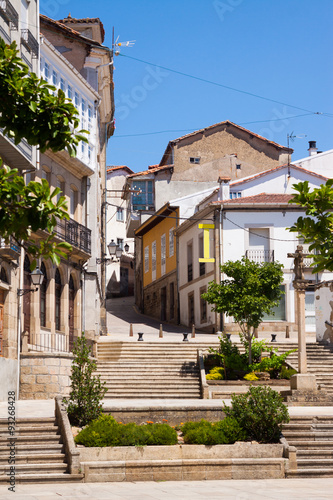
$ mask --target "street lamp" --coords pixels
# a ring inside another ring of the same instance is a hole
[[[114,260],[118,261],[121,257],[123,252],[120,246],[115,243],[112,239],[108,246],[108,250],[111,257],[112,258],[97,258],[96,261],[97,264],[102,264],[100,263],[104,262],[107,264],[113,262]]]
[[[40,270],[38,266],[37,266],[35,270],[30,273],[30,275],[32,283],[36,288],[24,289],[19,289],[17,290],[17,294],[18,296],[22,296],[31,292],[35,292],[38,291],[38,287],[41,286],[42,283],[44,279],[44,275],[42,271]]]
[[[128,253],[129,249],[129,245],[126,243],[124,247],[125,252]]]

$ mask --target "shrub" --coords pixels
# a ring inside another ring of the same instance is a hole
[[[259,379],[254,372],[249,372],[251,373],[246,374],[244,377],[245,380],[250,381],[255,381],[259,380]]]
[[[298,349],[294,349],[280,355],[277,355],[276,352],[271,352],[271,356],[263,358],[260,363],[258,363],[251,365],[251,369],[256,372],[265,371],[270,373],[271,378],[277,378],[286,359],[291,353],[296,351]]]
[[[87,343],[87,341],[83,332],[81,337],[75,342],[73,349],[73,356],[72,371],[70,376],[71,382],[71,391],[68,399],[64,397],[63,401],[66,407],[69,418],[72,425],[77,425],[81,427],[98,418],[102,411],[102,406],[101,402],[107,390],[105,383],[101,383],[100,376],[93,376],[92,374],[97,368],[96,362],[91,357],[91,350]]]
[[[297,370],[290,368],[287,367],[283,365],[280,372],[279,377],[281,379],[285,379],[290,380],[291,376],[297,373]]]
[[[219,366],[212,368],[206,376],[206,379],[209,380],[223,380],[224,378],[224,368],[222,367],[217,367]]]
[[[269,387],[259,386],[256,387],[252,386],[246,394],[232,395],[232,404],[231,408],[223,404],[223,409],[227,417],[234,417],[242,428],[246,431],[248,438],[262,443],[278,442],[281,432],[282,424],[289,422],[289,416],[287,407],[283,404],[283,400],[279,393],[273,390]]]
[[[124,446],[164,445],[170,445],[177,444],[178,440],[177,432],[167,424],[158,424],[138,425],[134,423],[123,424],[119,423],[110,415],[102,415],[92,422],[81,431],[75,438],[75,443],[83,445],[87,447]]]
[[[216,423],[211,423],[203,419],[199,422],[188,422],[181,427],[182,431],[185,444],[201,444],[206,445],[227,444],[231,444],[237,441],[246,439],[246,433],[235,419],[231,417],[228,417],[221,421]]]

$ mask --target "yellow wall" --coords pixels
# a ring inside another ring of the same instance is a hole
[[[169,230],[173,228],[176,229],[177,225],[177,221],[178,209],[165,217],[161,217],[160,222],[149,231],[143,235],[143,285],[145,287],[153,282],[152,275],[152,243],[156,240],[156,280],[162,277],[161,266],[161,238],[163,234],[165,234],[166,242],[166,256],[165,275],[176,269],[176,240],[174,236],[174,251],[173,256],[170,257],[169,238]],[[149,249],[149,271],[145,273],[145,249],[148,245]]]

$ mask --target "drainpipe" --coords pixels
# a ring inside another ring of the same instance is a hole
[[[17,296],[18,303],[17,316],[17,389],[16,394],[17,400],[19,399],[20,377],[20,363],[21,331],[21,327],[22,305],[22,300],[23,300],[22,296]],[[24,267],[24,249],[25,248],[21,247],[20,263],[19,274],[19,289],[23,289]]]

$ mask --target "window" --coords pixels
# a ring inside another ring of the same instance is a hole
[[[204,256],[204,251],[203,234],[201,234],[200,233],[198,242],[199,246],[199,258],[203,258]],[[205,262],[199,262],[199,275],[201,276],[205,275],[206,270],[205,266]]]
[[[51,172],[49,171],[45,168],[43,168],[42,171],[41,175],[42,179],[48,180],[47,181],[50,185]]]
[[[57,197],[58,202],[61,196],[65,196],[65,184],[64,180],[60,177],[57,177],[57,186],[60,190],[60,191],[57,196]]]
[[[146,246],[144,252],[144,271],[145,273],[149,272],[149,246]]]
[[[156,242],[155,240],[152,244],[152,280],[155,280],[156,278]]]
[[[45,63],[44,70],[44,74],[45,80],[49,81],[48,80],[50,76],[50,68],[48,63],[46,61]]]
[[[52,75],[52,82],[54,86],[56,86],[58,82],[58,78],[57,73],[55,70],[53,70]]]
[[[200,164],[200,157],[190,157],[190,163],[195,164]]]
[[[132,206],[133,210],[154,210],[153,187],[153,183],[152,179],[147,181],[133,181],[133,190],[138,192],[132,193]]]
[[[85,144],[82,140],[81,142],[81,151],[84,156],[86,148],[86,142]]]
[[[188,282],[192,281],[193,279],[193,261],[192,263],[193,255],[193,250],[192,243],[189,243],[187,247],[187,274]]]
[[[241,192],[230,192],[230,199],[232,199],[241,198],[242,194]]]
[[[75,93],[75,97],[74,100],[75,106],[78,110],[79,107],[79,95],[76,91]]]
[[[77,206],[77,191],[71,188],[70,191],[70,215],[73,219],[75,216],[75,214]]]
[[[88,130],[90,131],[92,128],[92,123],[93,113],[91,105],[88,105]]]
[[[63,78],[60,78],[60,87],[63,92],[65,92],[65,82]]]
[[[124,220],[124,209],[121,207],[117,207],[116,218],[117,221],[123,222]]]
[[[67,95],[69,99],[72,99],[73,94],[72,87],[69,85],[68,84],[67,91]]]
[[[40,326],[42,327],[46,327],[46,294],[48,285],[48,281],[45,264],[42,262],[40,270],[44,274],[44,278],[42,283],[40,286]]]
[[[88,158],[90,161],[92,154],[92,148],[89,144],[88,146]]]
[[[166,270],[166,236],[164,233],[161,237],[161,274],[162,276],[165,274]]]
[[[237,170],[241,170],[241,164],[236,164],[236,168]]]
[[[201,323],[203,323],[207,322],[207,304],[205,300],[203,299],[201,295],[206,292],[206,288],[202,288],[201,290],[200,288],[200,319]]]
[[[55,278],[55,326],[56,330],[60,330],[61,328],[61,295],[62,289],[61,276],[59,270],[60,269],[56,269]]]
[[[117,247],[118,245],[121,249],[122,251],[124,248],[124,240],[120,238],[117,238]]]
[[[169,231],[169,257],[172,257],[174,254],[174,227],[172,227]]]

